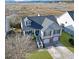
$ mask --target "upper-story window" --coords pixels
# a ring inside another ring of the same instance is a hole
[[[60,34],[60,30],[54,30],[53,34]]]
[[[31,21],[29,20],[27,21],[26,22],[26,26],[31,26]]]
[[[51,36],[52,32],[53,31],[45,31],[44,34],[44,36]]]

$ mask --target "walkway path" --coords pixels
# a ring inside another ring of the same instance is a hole
[[[49,53],[50,53],[53,58],[54,59],[74,59],[74,53],[73,53],[60,43],[55,44],[56,47],[52,46],[51,47],[47,47],[49,48],[47,49]]]

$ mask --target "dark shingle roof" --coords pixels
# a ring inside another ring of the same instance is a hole
[[[23,28],[23,30],[29,30],[38,29],[42,29],[43,27],[39,24],[31,20],[32,22],[31,21],[31,26],[27,27],[28,26],[25,26],[24,20],[22,20]]]
[[[74,11],[68,11],[69,14],[74,21]]]
[[[39,24],[33,21],[30,23],[32,24],[31,27],[35,29],[42,29],[43,27]]]
[[[28,17],[28,19],[33,21],[41,25],[43,22],[45,18],[46,17],[40,16],[31,16],[33,17]]]
[[[46,18],[51,19],[49,20],[53,21],[57,23],[56,19],[54,15],[50,15],[46,16],[36,16],[28,17],[29,20],[32,20],[41,25],[42,25],[42,24],[45,19]]]
[[[30,27],[26,27],[24,23],[24,20],[22,20],[23,24],[23,30],[29,30],[32,29],[30,30],[35,29],[40,29],[44,28],[47,29],[44,27],[49,26],[50,23],[50,28],[52,29],[58,27],[58,24],[56,19],[55,16],[51,15],[48,16],[35,16],[27,17],[28,19],[32,21],[31,24],[31,26]]]
[[[50,25],[49,25],[47,29],[44,30],[46,30],[51,29],[49,30],[53,29],[56,30],[62,28],[59,26],[57,25],[59,24],[53,23]]]

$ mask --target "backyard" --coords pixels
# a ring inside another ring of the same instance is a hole
[[[32,52],[28,57],[28,59],[52,59],[51,55],[47,52],[49,51],[34,51],[36,52]]]
[[[71,35],[67,34],[69,33],[63,32],[60,38],[60,42],[65,46],[71,51],[74,52],[74,46],[69,43],[69,38],[71,38]]]

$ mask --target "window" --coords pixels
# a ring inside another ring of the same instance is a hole
[[[53,31],[45,31],[44,34],[44,36],[51,36],[51,32]]]
[[[54,30],[54,33],[52,34],[59,34],[60,32],[60,30]]]
[[[31,21],[26,21],[26,26],[31,26]]]
[[[66,22],[65,22],[66,24],[68,23]]]
[[[39,34],[39,30],[36,30],[35,33],[38,37]]]
[[[25,34],[29,34],[28,35],[33,33],[31,32],[33,31],[26,31]]]

